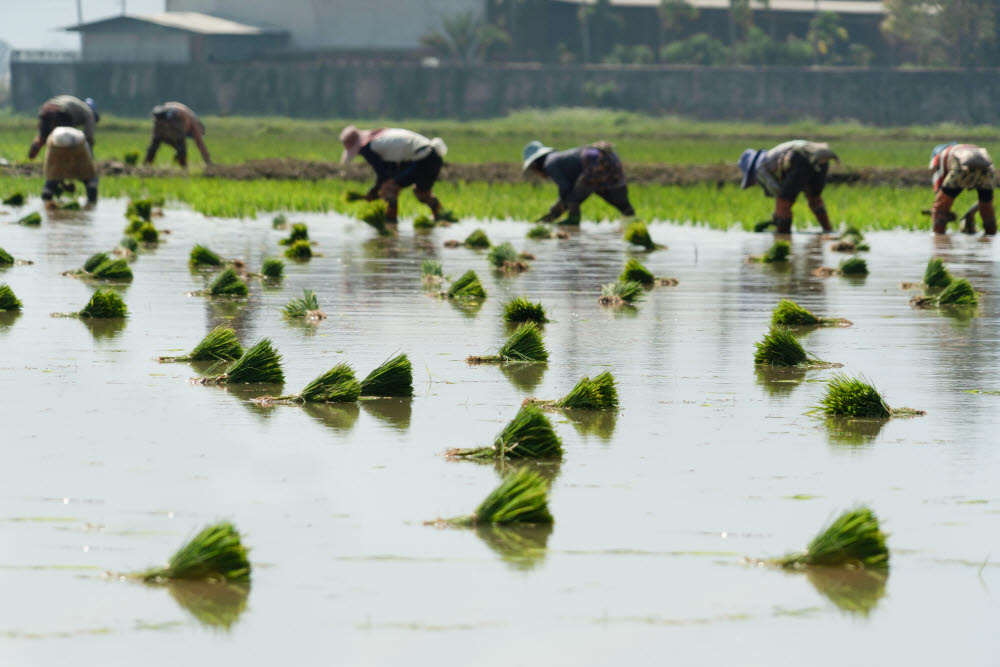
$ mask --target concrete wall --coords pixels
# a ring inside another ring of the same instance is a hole
[[[963,71],[928,71],[871,69],[644,67],[515,65],[486,67],[348,66],[309,62],[277,62],[138,65],[16,62],[12,64],[12,100],[16,110],[32,112],[47,98],[60,92],[95,97],[106,111],[123,115],[147,115],[151,107],[165,99],[181,100],[203,114],[275,115],[352,118],[377,117],[416,118],[494,116],[518,108],[585,105],[684,115],[707,119],[751,119],[778,122],[807,117],[821,120],[854,119],[873,124],[890,125],[943,122],[1000,123],[1000,70]]]
[[[412,49],[418,47],[421,35],[440,29],[442,15],[464,12],[484,13],[486,0],[278,0],[270,1],[248,0],[166,0],[166,11],[197,11],[256,26],[278,27],[291,32],[291,46],[301,49]]]
[[[190,34],[172,30],[153,29],[133,31],[103,31],[89,30],[81,33],[81,60],[92,62],[178,63],[185,63],[191,61]]]

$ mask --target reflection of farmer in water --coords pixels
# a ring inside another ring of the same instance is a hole
[[[602,142],[558,152],[538,141],[531,141],[523,150],[523,172],[531,172],[539,176],[551,179],[559,188],[559,199],[539,221],[544,222],[554,222],[565,212],[567,217],[560,222],[564,224],[580,224],[580,206],[590,195],[595,193],[617,209],[625,216],[634,216],[635,212],[630,202],[622,163],[610,144]]]
[[[800,192],[805,191],[809,206],[825,233],[832,230],[822,194],[825,185],[830,161],[838,159],[827,144],[801,140],[794,140],[780,144],[769,150],[746,149],[740,157],[738,163],[743,175],[741,187],[747,189],[756,183],[761,185],[766,195],[775,198],[775,206],[771,222],[775,225],[777,233],[789,234],[792,228],[792,205]]]
[[[79,180],[85,184],[88,206],[96,205],[98,190],[98,173],[91,149],[83,132],[75,128],[67,127],[57,127],[47,136],[44,169],[45,182],[42,194],[43,201],[49,202],[63,190],[72,189],[71,185],[67,187],[63,182]]]
[[[962,231],[969,233],[975,233],[975,213],[977,209],[983,221],[985,235],[996,235],[997,227],[993,198],[996,175],[994,165],[986,150],[978,146],[952,143],[937,145],[933,150],[929,167],[933,171],[932,183],[935,193],[931,214],[934,234],[946,234],[947,223],[957,219],[951,209],[956,197],[964,190],[976,189],[979,202],[965,213],[965,226]]]
[[[167,102],[152,109],[154,124],[152,138],[145,157],[145,164],[152,164],[161,143],[166,143],[175,150],[175,161],[182,167],[187,167],[187,152],[186,141],[188,137],[193,139],[201,154],[206,165],[211,164],[211,159],[203,138],[205,131],[204,125],[190,108],[180,102]]]

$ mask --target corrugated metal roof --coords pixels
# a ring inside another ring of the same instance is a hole
[[[136,22],[154,24],[163,27],[201,34],[224,35],[255,35],[280,33],[284,30],[253,26],[210,15],[197,12],[163,12],[163,13],[140,15],[121,15],[68,27],[66,31],[84,31],[118,22]]]
[[[886,10],[882,2],[865,0],[770,0],[770,10],[786,12],[830,12],[848,14],[873,14],[878,15],[885,14]],[[689,5],[701,9],[721,9],[728,10],[730,6],[729,0],[686,0]],[[661,0],[610,0],[612,5],[619,6],[642,7],[658,7]],[[759,0],[751,0],[751,8],[756,11],[761,11],[765,9],[764,3]],[[571,4],[593,4],[594,0],[555,0]]]

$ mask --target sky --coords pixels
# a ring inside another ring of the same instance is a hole
[[[3,12],[0,21],[0,40],[6,41],[15,49],[79,49],[79,39],[75,33],[66,33],[59,29],[77,23],[77,0],[0,0]],[[124,2],[128,13],[139,14],[160,12],[164,10],[166,0],[80,0],[84,22],[120,14]]]

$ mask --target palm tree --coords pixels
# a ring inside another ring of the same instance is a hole
[[[509,34],[500,27],[484,21],[475,12],[464,12],[443,16],[442,21],[442,30],[424,35],[421,39],[421,44],[442,59],[454,61],[467,65],[488,59],[495,51],[511,42]]]

